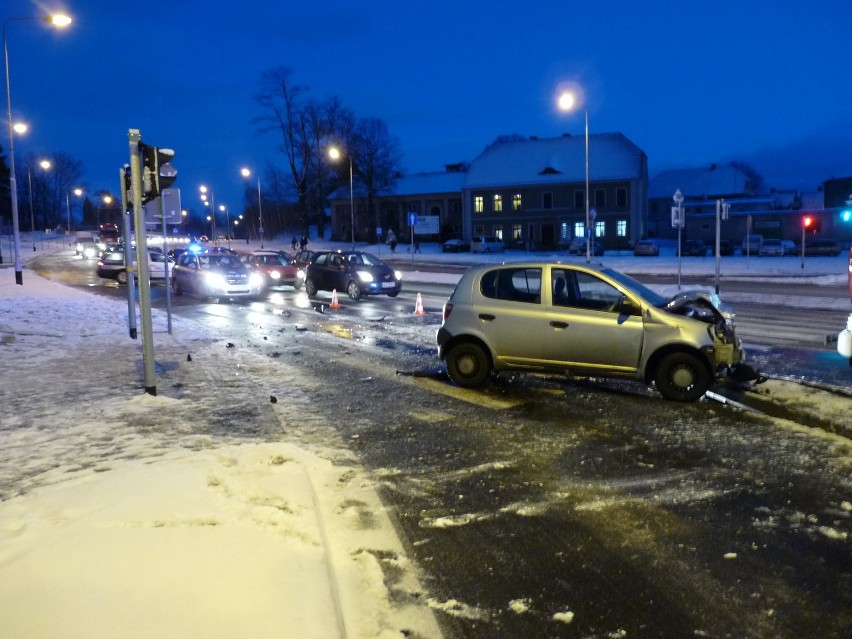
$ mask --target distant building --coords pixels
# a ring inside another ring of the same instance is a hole
[[[852,241],[852,220],[844,221],[842,216],[844,211],[852,211],[852,177],[828,179],[824,184],[824,203],[826,220],[833,231],[832,236],[837,240],[845,242]]]
[[[533,249],[552,249],[566,245],[575,237],[586,237],[586,159],[585,136],[564,135],[556,138],[510,140],[494,143],[471,163],[463,185],[463,228],[466,239],[478,235],[493,235],[501,238],[506,246]],[[589,200],[591,233],[608,248],[626,248],[643,235],[647,211],[647,155],[620,133],[606,133],[589,136]]]

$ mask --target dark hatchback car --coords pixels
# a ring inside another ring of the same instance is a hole
[[[815,239],[805,243],[804,254],[810,256],[835,256],[839,255],[841,251],[841,247],[839,243],[835,241],[826,239]]]
[[[682,243],[681,254],[684,256],[696,256],[705,257],[708,253],[708,247],[702,240],[687,240]]]
[[[306,269],[304,289],[309,296],[314,296],[319,290],[330,291],[335,290],[347,293],[351,299],[357,300],[366,295],[384,294],[395,298],[401,290],[401,275],[399,271],[395,271],[378,258],[368,253],[356,251],[340,251],[318,252]]]

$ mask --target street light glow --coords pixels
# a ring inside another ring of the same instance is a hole
[[[39,162],[40,167],[45,170],[47,170],[51,168],[51,162],[48,160],[44,159]]]
[[[28,130],[28,125],[23,122],[15,122],[12,127],[14,132],[20,135],[26,134]]]
[[[251,176],[251,170],[245,167],[242,167],[240,171],[241,175],[246,178]]]
[[[70,16],[63,14],[54,14],[45,18],[45,21],[50,23],[59,28],[63,28],[68,26],[72,23],[72,19]]]

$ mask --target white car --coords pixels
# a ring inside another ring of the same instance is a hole
[[[783,256],[785,253],[785,248],[782,240],[769,238],[771,239],[764,239],[758,250],[758,256]]]
[[[502,240],[495,236],[473,236],[470,246],[471,252],[489,253],[494,252],[503,252],[504,248]]]

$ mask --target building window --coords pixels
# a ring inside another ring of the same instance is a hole
[[[606,231],[606,223],[603,221],[597,221],[594,226],[595,232],[595,237],[600,238],[605,237]]]
[[[521,210],[522,206],[522,198],[521,194],[518,193],[513,196],[513,211],[517,211]]]
[[[543,192],[542,195],[542,209],[552,209],[553,203],[553,196],[551,192]]]
[[[474,213],[482,213],[484,210],[484,198],[481,196],[475,196],[474,201]]]
[[[595,189],[595,208],[604,208],[606,204],[606,194],[605,189]]]
[[[484,234],[484,225],[478,224],[480,225],[474,225],[473,230],[474,236],[483,236]]]
[[[574,237],[585,237],[585,226],[584,222],[574,222]]]
[[[574,208],[580,210],[585,210],[585,191],[581,190],[575,190],[574,195]]]
[[[503,239],[503,226],[501,225],[494,225],[493,228],[493,235],[502,241]]]
[[[512,238],[515,240],[523,240],[523,233],[522,228],[523,228],[521,224],[514,224],[512,227]]]
[[[502,195],[496,193],[493,197],[493,212],[502,212],[503,208],[503,204]]]
[[[616,233],[618,237],[627,237],[627,220],[616,220]]]
[[[461,200],[453,200],[449,204],[451,214],[461,214]]]
[[[565,241],[570,241],[571,237],[569,237],[570,228],[570,223],[566,222],[562,222],[560,225],[560,240],[564,242]]]
[[[616,190],[616,207],[624,208],[628,206],[627,199],[627,189],[624,187],[618,187]]]

